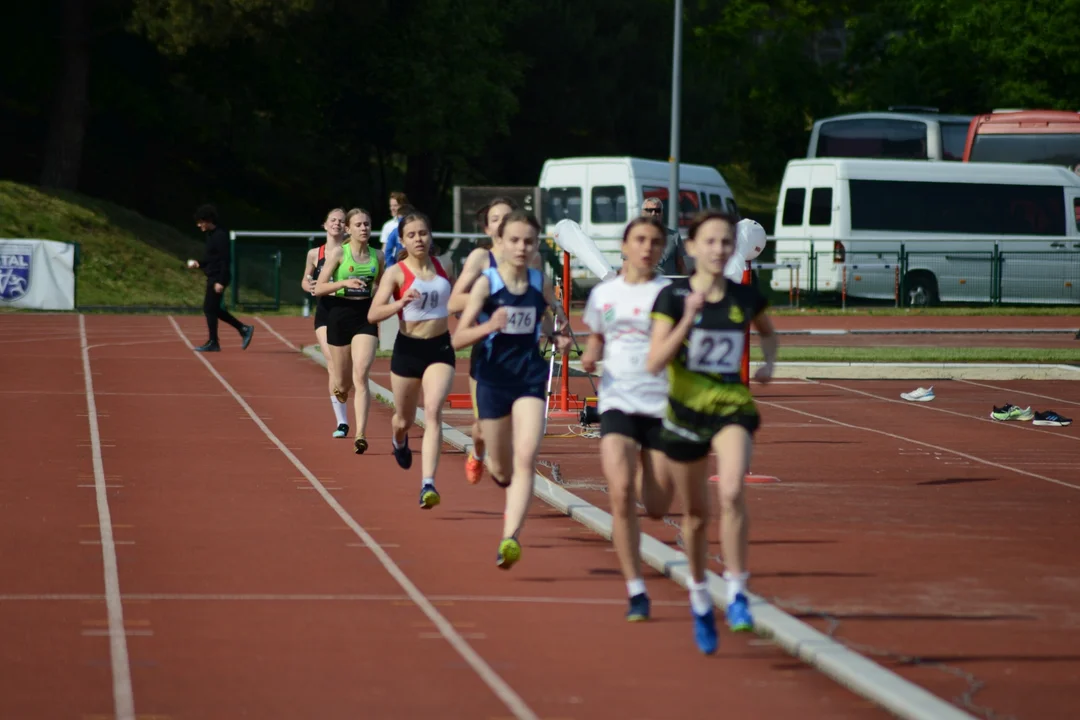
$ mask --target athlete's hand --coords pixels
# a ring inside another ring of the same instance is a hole
[[[306,277],[304,282],[303,287],[306,291],[310,293],[314,293],[316,285],[316,280],[310,277]]]
[[[362,290],[367,286],[361,279],[357,278],[349,278],[343,281],[344,287],[350,289],[358,290]]]
[[[410,303],[416,300],[421,298],[420,292],[414,288],[410,288],[410,289],[402,298],[400,302],[402,309]]]
[[[224,289],[224,288],[223,284],[219,283],[214,283],[214,289],[215,293],[222,293]]]
[[[491,316],[489,323],[494,331],[501,331],[507,326],[508,320],[508,312],[505,307],[499,307]]]
[[[557,351],[561,354],[565,354],[571,346],[573,341],[571,337],[566,335],[556,335],[554,339],[554,344]]]
[[[590,374],[595,372],[600,354],[599,352],[594,352],[592,348],[587,348],[580,360],[583,369]]]
[[[692,317],[697,315],[703,307],[705,303],[706,297],[705,293],[695,291],[687,295],[684,303],[685,315]]]

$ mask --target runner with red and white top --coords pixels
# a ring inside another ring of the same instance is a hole
[[[628,621],[637,622],[649,619],[650,604],[642,574],[636,501],[640,499],[650,517],[661,519],[670,507],[673,492],[660,439],[663,418],[668,405],[668,381],[665,373],[648,373],[645,368],[651,337],[651,311],[658,293],[671,282],[655,270],[666,245],[666,230],[658,219],[646,216],[633,219],[625,228],[621,250],[626,259],[620,275],[596,286],[589,295],[583,319],[591,331],[581,361],[586,372],[594,372],[602,357],[603,365],[598,400],[601,434],[601,464],[608,482],[613,518],[613,542],[627,586],[629,600]]]
[[[327,296],[317,298],[314,316],[314,327],[318,345],[326,363],[330,396],[336,422],[336,428],[333,433],[334,438],[346,438],[349,432],[346,403],[335,396],[335,379],[334,362],[327,339],[327,324],[333,299]],[[326,240],[324,244],[310,250],[307,254],[302,285],[303,290],[314,295],[316,282],[324,265],[326,254],[342,246],[346,238],[346,212],[341,208],[334,208],[328,214],[324,223],[326,234]]]
[[[448,304],[453,280],[432,255],[431,225],[427,217],[419,213],[409,213],[399,222],[399,238],[404,247],[398,262],[386,271],[368,315],[369,322],[378,323],[398,313],[401,323],[391,359],[391,381],[395,406],[392,421],[394,458],[403,469],[411,468],[412,454],[408,444],[408,431],[413,425],[421,391],[424,397],[425,428],[422,445],[422,484],[420,507],[428,510],[441,502],[434,481],[442,444],[442,412],[453,381],[455,354],[451,344],[448,322]]]

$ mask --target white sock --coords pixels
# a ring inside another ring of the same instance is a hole
[[[746,584],[750,574],[746,572],[736,574],[726,571],[722,574],[726,582],[727,592],[727,601],[729,605],[734,601],[737,594],[746,592]]]
[[[710,611],[713,606],[712,601],[707,589],[707,582],[698,583],[691,580],[689,585],[690,591],[690,603],[694,614],[700,616],[704,615]]]
[[[641,578],[636,578],[627,582],[628,597],[634,597],[634,596],[646,593],[646,588],[644,580]]]
[[[434,479],[432,478],[423,478],[422,483],[422,488],[431,485],[429,486],[434,486]]]
[[[348,423],[347,412],[347,404],[340,402],[336,397],[331,396],[332,405],[336,420],[339,425]]]
[[[470,451],[472,455],[475,459],[479,461],[483,461],[485,453],[481,452],[479,454],[474,447]]]

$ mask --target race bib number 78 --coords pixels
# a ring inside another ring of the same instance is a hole
[[[711,330],[696,328],[691,331],[687,355],[687,368],[694,372],[714,374],[734,374],[740,371],[745,342],[743,331],[719,330]]]

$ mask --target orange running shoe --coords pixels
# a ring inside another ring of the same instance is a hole
[[[483,461],[476,458],[470,449],[465,464],[465,472],[467,480],[471,484],[477,484],[482,479],[484,467]]]

